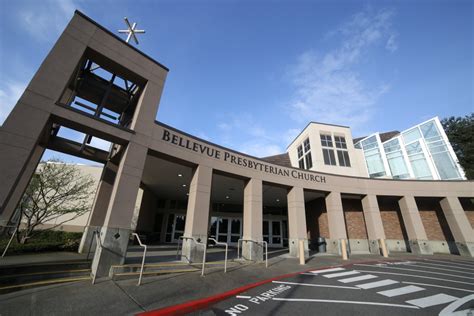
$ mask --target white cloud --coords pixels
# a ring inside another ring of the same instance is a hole
[[[55,39],[60,32],[62,32],[75,10],[79,8],[77,2],[73,0],[47,0],[39,2],[37,6],[21,8],[19,15],[20,25],[32,35],[40,41],[46,41]]]
[[[358,72],[353,69],[373,47],[381,41],[386,40],[386,48],[392,52],[397,49],[397,36],[392,29],[391,24],[394,14],[392,10],[382,10],[374,13],[370,8],[358,13],[336,30],[329,33],[329,37],[337,37],[340,41],[338,47],[323,54],[318,54],[313,51],[308,51],[300,55],[292,73],[292,79],[296,89],[295,95],[289,106],[292,118],[300,123],[312,120],[321,122],[348,125],[357,130],[369,121],[379,97],[389,89],[388,84],[380,84],[374,87],[368,87]]]
[[[2,125],[8,116],[20,97],[24,91],[26,87],[26,83],[13,81],[7,81],[0,89],[0,125]]]

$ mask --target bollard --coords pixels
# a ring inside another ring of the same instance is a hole
[[[299,240],[299,253],[300,265],[305,265],[305,253],[304,244],[304,240]]]
[[[382,252],[383,257],[387,258],[388,256],[388,252],[386,246],[385,239],[380,239],[380,244]]]
[[[341,245],[342,259],[344,260],[348,260],[347,254],[347,250],[346,241],[345,239],[341,239]]]

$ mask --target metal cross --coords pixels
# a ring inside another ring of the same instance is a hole
[[[127,24],[128,28],[127,30],[118,30],[119,33],[127,33],[128,35],[126,41],[126,43],[129,43],[130,39],[133,37],[134,40],[137,45],[139,44],[139,43],[135,34],[140,33],[145,33],[145,30],[135,30],[137,23],[133,23],[133,25],[131,25],[127,17],[124,17],[125,23]]]

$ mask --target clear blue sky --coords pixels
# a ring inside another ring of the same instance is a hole
[[[0,124],[3,120],[77,8],[113,32],[124,27],[124,15],[147,31],[140,38],[139,49],[170,68],[157,118],[164,123],[219,144],[257,156],[264,156],[283,152],[293,138],[310,120],[351,126],[355,137],[378,131],[402,130],[434,116],[464,116],[474,111],[474,1],[208,1],[167,1],[15,0],[0,0]]]

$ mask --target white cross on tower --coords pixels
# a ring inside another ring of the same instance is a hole
[[[118,30],[119,33],[127,33],[128,35],[126,41],[126,43],[129,43],[130,39],[133,37],[134,40],[137,45],[139,44],[139,43],[135,34],[140,33],[145,33],[145,30],[136,30],[137,23],[133,23],[133,25],[131,25],[127,17],[124,17],[125,22],[127,25],[128,29],[126,30]]]

